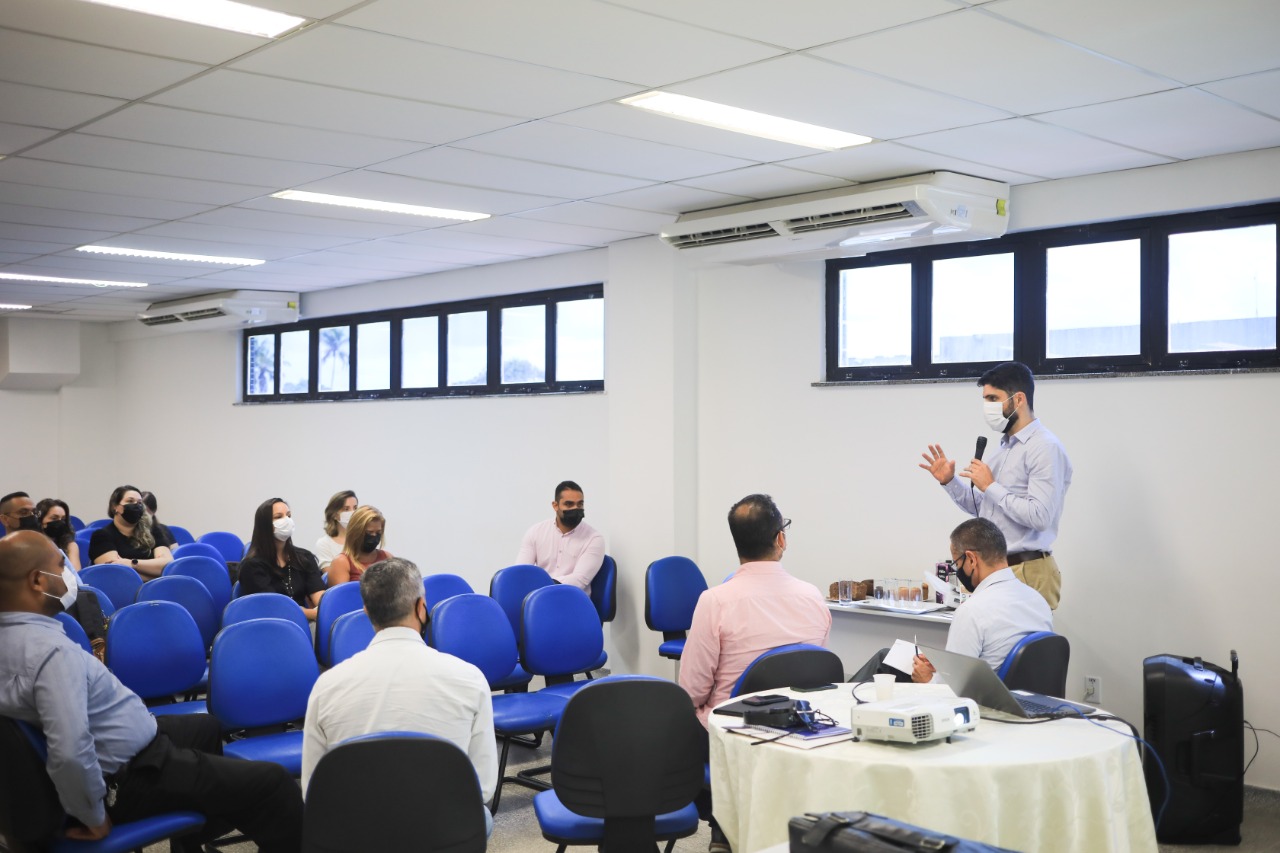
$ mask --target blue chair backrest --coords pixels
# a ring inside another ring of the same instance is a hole
[[[467,581],[459,575],[446,573],[438,573],[425,576],[423,580],[425,602],[429,612],[433,610],[437,604],[446,599],[456,595],[474,593],[473,589]]]
[[[432,609],[428,632],[428,643],[439,651],[455,656],[478,667],[491,685],[511,674],[518,660],[518,651],[515,637],[505,613],[497,601],[486,596],[471,593],[451,597],[441,602]]]
[[[100,590],[107,596],[117,610],[135,601],[144,581],[133,568],[119,564],[105,563],[100,565],[89,566],[80,573],[80,580]]]
[[[99,519],[86,524],[86,529],[92,530],[96,530],[107,525],[112,523],[112,519],[107,518],[105,519]]]
[[[1020,639],[1010,651],[997,671],[997,676],[1004,680],[1008,673],[1016,656],[1022,647],[1034,642],[1045,638],[1057,636],[1054,632],[1046,632],[1042,631],[1029,633]]]
[[[282,618],[293,622],[309,635],[310,631],[309,622],[301,607],[292,599],[285,595],[273,592],[262,592],[236,598],[229,602],[223,612],[222,621],[223,627],[252,619],[263,618]]]
[[[70,515],[68,521],[73,531],[78,532],[85,529],[86,525],[80,518],[74,515]]]
[[[210,544],[198,542],[187,544],[180,544],[173,551],[173,556],[176,558],[200,555],[220,560],[225,564],[227,562],[219,549]]]
[[[224,531],[214,531],[201,535],[196,542],[210,545],[218,550],[225,562],[229,563],[242,561],[246,544],[235,534]]]
[[[307,701],[320,671],[307,633],[290,620],[264,618],[250,620],[227,626],[220,631],[214,642],[209,667],[208,708],[226,728],[232,730],[274,725],[301,720],[305,715]]]
[[[76,642],[87,652],[92,653],[92,646],[87,634],[81,625],[69,614],[65,612],[58,612],[55,617],[61,624],[64,631],[69,638]]]
[[[335,620],[331,629],[330,643],[332,664],[335,666],[367,648],[377,633],[368,616],[362,609],[343,614]]]
[[[590,591],[590,597],[599,614],[602,623],[612,621],[616,614],[617,567],[613,558],[605,554],[601,567],[592,580]]]
[[[699,597],[708,587],[702,572],[691,559],[679,556],[671,556],[657,560],[650,564],[646,572],[645,593],[645,613],[646,623],[650,629],[665,632],[687,631],[691,624],[693,612]]]
[[[319,662],[327,666],[332,664],[330,641],[333,623],[341,616],[352,611],[362,609],[363,603],[360,593],[359,581],[348,581],[327,590],[321,598],[318,608],[316,623],[316,640],[315,655]]]
[[[731,690],[730,696],[735,697],[744,692],[754,692],[764,689],[774,689],[794,685],[800,687],[816,686],[820,683],[838,683],[844,680],[843,665],[836,654],[823,646],[804,643],[795,643],[780,646],[764,651],[753,660],[740,675]],[[763,662],[775,656],[797,652],[814,653],[802,666],[792,662],[782,662],[782,666],[788,668],[791,674],[783,673],[789,679],[782,683],[756,684],[747,690],[746,686],[752,675]],[[794,677],[796,671],[804,671],[806,677]],[[820,679],[815,676],[818,672],[822,673]]]
[[[186,545],[196,543],[195,537],[184,527],[176,525],[167,525],[178,545]]]
[[[595,608],[587,594],[578,588],[566,585],[555,585],[534,590],[524,600],[520,631],[518,637],[522,666],[534,675],[557,676],[584,671],[597,662],[603,650],[603,628]]]
[[[215,605],[212,597],[206,587],[195,578],[177,575],[155,579],[143,585],[138,595],[138,602],[157,601],[169,601],[180,605],[190,613],[199,630],[204,650],[209,649],[220,626],[221,612]]]
[[[241,583],[238,579],[232,586],[232,596],[233,600],[242,597]]]
[[[117,609],[114,603],[104,591],[82,581],[80,584],[80,588],[94,593],[98,599],[100,607],[105,617],[109,618],[115,613]]]
[[[94,530],[86,528],[76,532],[75,539],[80,552],[80,559],[82,567],[86,567],[90,564],[89,557],[89,552],[91,540]]]
[[[232,585],[226,564],[220,559],[199,555],[178,557],[163,568],[162,576],[180,575],[194,578],[204,585],[213,599],[216,611],[220,614],[232,598]]]
[[[521,564],[501,569],[492,577],[489,595],[499,603],[508,617],[513,633],[518,636],[523,603],[526,596],[534,590],[553,585],[554,581],[546,571],[535,565]]]
[[[156,599],[128,605],[117,612],[111,623],[107,638],[106,661],[108,667],[124,685],[145,699],[173,695],[190,689],[202,679],[205,671],[205,645],[199,629],[191,614],[178,603]]]

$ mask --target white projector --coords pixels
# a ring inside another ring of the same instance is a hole
[[[974,729],[980,717],[977,704],[969,698],[923,699],[888,700],[857,705],[852,710],[851,726],[855,740],[873,740],[908,743],[917,743],[945,739],[949,742],[952,735]]]

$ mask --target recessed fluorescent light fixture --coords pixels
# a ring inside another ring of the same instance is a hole
[[[91,285],[97,287],[107,287],[111,286],[126,287],[144,287],[149,286],[144,282],[134,282],[82,279],[44,276],[0,272],[0,279],[8,280],[29,281],[40,283],[80,285]]]
[[[687,121],[730,131],[823,150],[837,150],[871,142],[872,138],[676,94],[656,91],[622,99],[618,102]]]
[[[466,221],[474,221],[490,218],[489,214],[380,201],[302,191],[290,190],[274,193],[271,197],[280,199],[300,201],[377,211],[407,214],[428,217]]]
[[[18,304],[8,304],[0,303],[0,311],[23,310],[28,310],[33,306]]]
[[[264,264],[265,260],[257,259],[178,253],[106,246],[88,245],[77,247],[77,251],[103,254],[155,259],[210,263],[239,266],[254,266]]]
[[[93,3],[268,38],[274,38],[303,24],[307,19],[228,0],[87,0]]]

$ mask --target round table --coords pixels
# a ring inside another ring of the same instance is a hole
[[[788,819],[808,812],[869,811],[949,834],[1020,851],[1078,851],[1084,853],[1157,850],[1154,826],[1137,748],[1124,724],[1065,719],[1030,726],[982,719],[974,730],[945,741],[916,744],[847,741],[807,750],[776,744],[753,745],[753,738],[723,730],[742,723],[741,718],[712,714],[709,719],[713,813],[736,853],[751,853],[787,841]],[[855,701],[848,683],[832,691],[802,694],[783,690],[769,691],[806,699],[841,725],[848,725]],[[894,698],[953,696],[945,685],[898,685]],[[860,699],[875,699],[872,684],[859,686]]]

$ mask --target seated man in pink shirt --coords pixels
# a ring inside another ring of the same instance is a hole
[[[525,533],[516,560],[520,564],[533,564],[545,569],[556,582],[575,586],[589,593],[592,580],[602,565],[605,554],[604,537],[584,521],[585,507],[582,489],[576,482],[566,480],[557,485],[552,506],[555,511],[553,518],[534,525]]]

